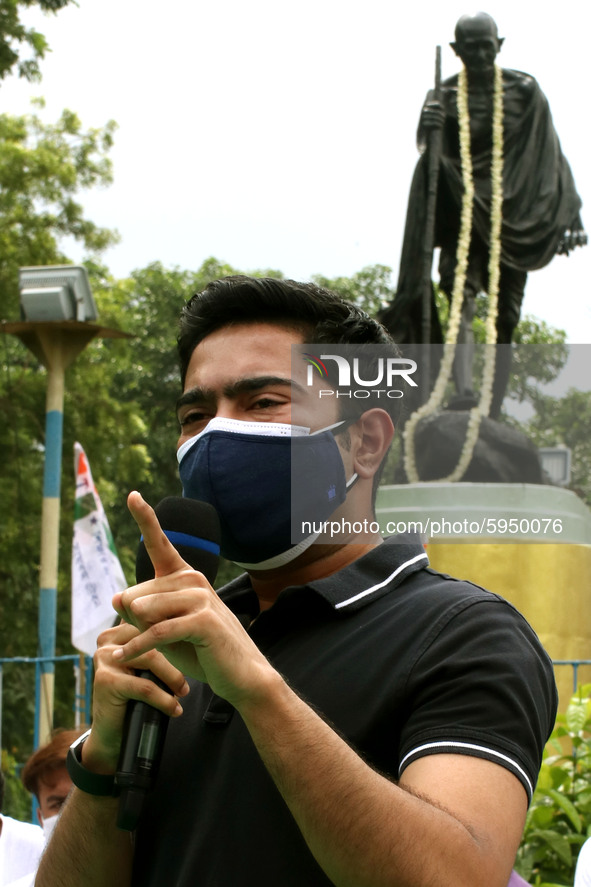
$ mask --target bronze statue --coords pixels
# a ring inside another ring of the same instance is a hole
[[[581,204],[568,163],[562,153],[546,99],[533,76],[518,71],[499,69],[499,90],[495,92],[495,60],[503,43],[493,19],[484,13],[459,18],[451,47],[464,64],[465,77],[474,192],[470,240],[458,341],[461,345],[452,372],[458,397],[454,408],[468,408],[474,404],[471,350],[476,296],[489,288],[493,137],[493,112],[497,93],[502,121],[502,213],[496,325],[496,343],[509,347],[519,318],[528,271],[546,266],[556,254],[565,254],[588,241],[580,217]],[[399,343],[442,342],[441,328],[434,302],[427,323],[430,334],[426,340],[421,288],[421,259],[428,220],[429,150],[424,150],[431,134],[439,133],[435,172],[436,204],[432,247],[441,246],[439,265],[440,287],[450,300],[454,284],[462,202],[465,189],[461,159],[458,114],[458,74],[444,81],[438,95],[431,90],[422,109],[418,133],[421,155],[411,185],[396,298],[380,317]],[[510,347],[498,348],[490,416],[498,417],[510,372]]]

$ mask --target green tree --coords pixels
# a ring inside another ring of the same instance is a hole
[[[313,276],[313,281],[320,286],[330,289],[358,306],[373,316],[389,302],[393,300],[395,293],[391,280],[392,270],[389,266],[378,265],[364,267],[349,278],[345,277],[329,278],[319,274]]]
[[[75,0],[0,0],[0,81],[15,71],[19,76],[31,81],[40,80],[39,62],[45,55],[49,48],[45,37],[33,28],[26,27],[21,20],[21,11],[37,5],[44,13],[56,13]],[[22,51],[30,53],[27,57],[21,58]]]
[[[17,117],[0,114],[0,291],[3,317],[14,321],[19,318],[18,270],[20,266],[54,264],[68,261],[62,245],[65,237],[76,239],[89,254],[97,255],[118,237],[116,233],[99,227],[86,219],[74,196],[82,189],[110,183],[111,165],[108,156],[115,124],[109,123],[102,129],[84,129],[76,115],[65,110],[56,124],[45,124],[36,113]],[[0,516],[0,656],[36,655],[40,507],[45,425],[45,373],[36,360],[15,338],[4,334],[0,338],[0,407],[4,421],[0,426],[0,458],[5,469],[0,473],[0,500],[3,506]],[[4,724],[8,734],[14,736],[16,750],[30,742],[33,700],[30,667],[11,666],[7,671],[3,694],[13,702],[4,709]]]
[[[31,798],[21,781],[18,773],[19,767],[14,757],[3,749],[0,756],[0,763],[5,782],[4,799],[2,812],[22,821],[26,821],[29,817],[31,812]]]
[[[555,397],[536,391],[531,398],[536,413],[523,427],[524,431],[538,447],[554,447],[562,445],[571,449],[571,479],[569,487],[579,495],[591,506],[591,397],[588,391],[570,388],[562,397]]]
[[[20,266],[52,264],[68,261],[62,246],[65,238],[72,238],[83,246],[89,255],[99,254],[119,239],[116,232],[98,226],[84,216],[83,208],[75,198],[80,191],[110,184],[112,180],[112,166],[108,153],[112,145],[116,124],[111,120],[102,128],[85,129],[77,115],[65,109],[56,123],[45,123],[36,112],[21,116],[0,115],[0,292],[2,296],[2,317],[13,319],[18,316],[18,270]],[[37,111],[43,107],[43,100],[36,100]]]

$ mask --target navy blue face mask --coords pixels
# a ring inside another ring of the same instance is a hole
[[[292,561],[319,536],[310,532],[310,524],[326,521],[345,500],[348,489],[356,479],[356,474],[347,482],[341,455],[331,430],[344,431],[351,422],[341,422],[312,434],[306,428],[275,423],[261,423],[213,418],[203,432],[187,441],[178,449],[179,471],[184,496],[208,502],[215,507],[221,521],[221,555],[247,569],[271,569]]]

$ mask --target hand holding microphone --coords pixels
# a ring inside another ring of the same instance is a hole
[[[142,532],[145,546],[155,572],[154,581],[125,590],[114,598],[115,608],[126,621],[134,624],[140,631],[110,653],[112,661],[125,666],[153,650],[157,650],[184,675],[208,684],[215,693],[229,702],[243,715],[256,709],[279,677],[247,632],[239,619],[213,590],[207,580],[187,567],[183,548],[177,551],[162,529],[154,512],[138,493],[132,493],[128,501],[129,507]],[[130,754],[135,762],[127,768],[127,739],[123,743],[117,779],[120,786],[127,782],[129,802],[121,802],[120,823],[123,828],[133,828],[139,814],[133,792],[145,795],[151,781],[145,789],[133,772],[144,773],[144,754],[161,747],[150,721],[142,741],[143,728],[134,728]],[[153,763],[148,759],[147,774],[150,780],[157,765],[157,752]],[[180,499],[177,503],[187,502],[196,501]]]
[[[125,665],[154,650],[159,652],[184,675],[208,684],[215,693],[238,709],[256,702],[271,667],[238,618],[204,578],[190,569],[162,531],[152,509],[135,493],[130,496],[130,509],[143,534],[146,549],[155,567],[155,578],[152,582],[130,588],[114,597],[115,608],[124,619],[133,623],[140,631],[109,654],[114,662]]]
[[[162,501],[155,509],[155,515],[165,537],[172,543],[173,549],[158,534],[154,520],[150,522],[149,542],[151,555],[149,555],[143,537],[138,548],[136,563],[136,579],[138,584],[167,575],[189,566],[204,574],[208,582],[214,582],[219,556],[219,523],[215,510],[208,504],[194,500],[171,497]],[[131,831],[136,828],[141,812],[145,795],[153,786],[161,759],[169,717],[144,701],[130,700],[127,705],[120,755],[115,780],[119,796],[118,828]],[[133,514],[142,527],[146,510],[149,519],[151,510],[136,494],[131,494],[129,504]],[[139,677],[150,680],[169,692],[168,687],[148,670],[137,672]]]

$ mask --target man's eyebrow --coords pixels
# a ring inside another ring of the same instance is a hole
[[[303,393],[305,389],[289,377],[271,376],[255,376],[236,380],[223,388],[223,395],[229,398],[233,398],[243,393],[249,393],[258,391],[269,386],[282,386],[297,390]],[[209,403],[215,400],[215,393],[210,389],[204,389],[200,387],[195,387],[183,393],[176,403],[176,411],[183,406],[198,403]]]
[[[243,393],[255,392],[270,386],[279,386],[299,389],[301,387],[289,377],[269,376],[256,376],[236,380],[224,388],[224,395],[230,398]]]
[[[176,411],[186,405],[191,405],[197,403],[204,403],[213,402],[215,399],[213,391],[199,387],[195,387],[186,391],[177,399],[176,406]]]

